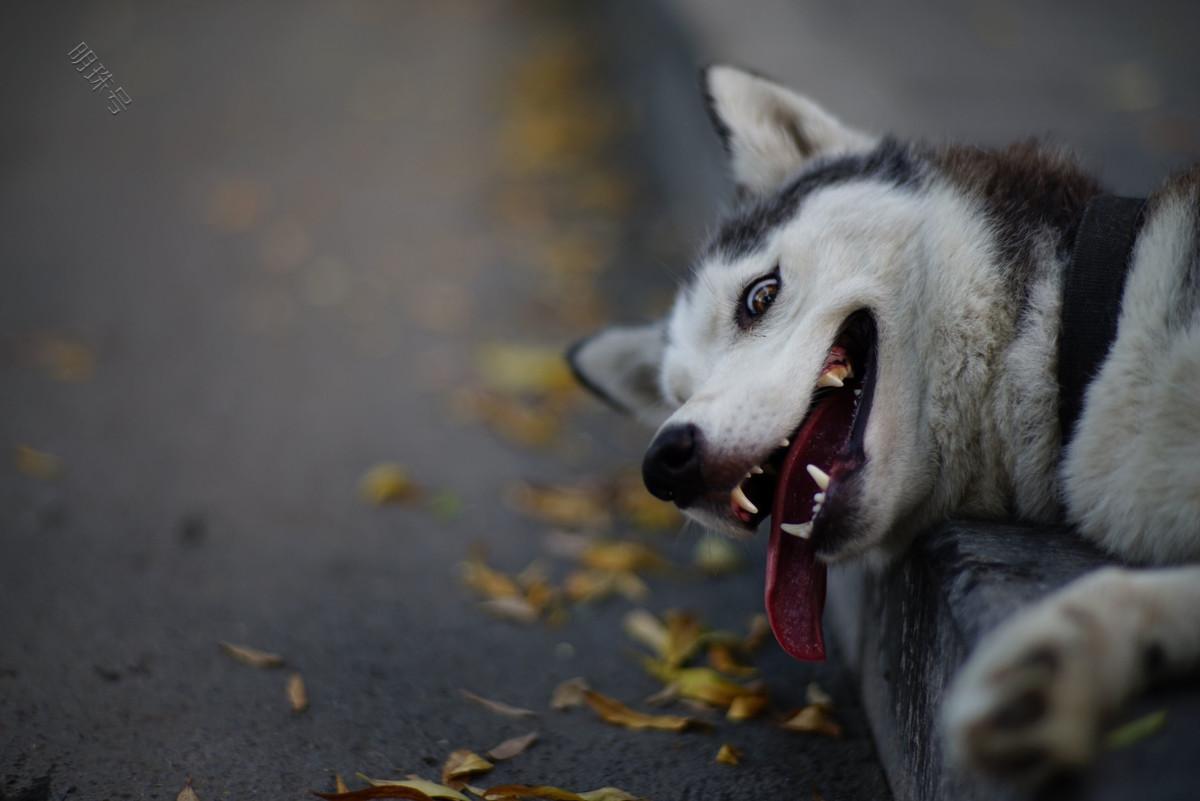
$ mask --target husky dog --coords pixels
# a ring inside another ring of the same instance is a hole
[[[1131,254],[1114,341],[1086,390],[1073,432],[1060,431],[1057,368],[1063,279],[1082,212],[1102,188],[1063,155],[1030,143],[993,151],[902,143],[847,127],[813,102],[759,76],[718,65],[703,73],[711,114],[728,153],[740,202],[703,250],[664,321],[608,329],[574,346],[568,356],[581,382],[609,403],[658,428],[642,464],[647,487],[711,529],[746,537],[770,516],[767,609],[780,645],[799,658],[820,658],[825,563],[863,556],[883,565],[925,528],[950,516],[1071,522],[1079,533],[1122,561],[1157,567],[1103,569],[1039,602],[991,634],[969,659],[944,699],[942,721],[952,759],[986,771],[1030,778],[1087,762],[1095,750],[1102,718],[1156,677],[1200,664],[1200,566],[1162,567],[1200,561],[1200,169],[1173,180],[1148,199]]]

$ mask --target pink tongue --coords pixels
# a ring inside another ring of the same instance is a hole
[[[796,659],[810,661],[824,661],[825,652],[821,622],[825,602],[826,566],[816,558],[813,542],[782,532],[781,523],[805,523],[812,518],[813,494],[820,490],[807,471],[807,464],[814,464],[828,472],[851,422],[853,407],[836,393],[812,410],[789,450],[781,469],[772,516],[767,568],[765,599],[767,615],[776,638],[785,651]]]

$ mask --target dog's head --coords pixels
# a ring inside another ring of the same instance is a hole
[[[920,344],[912,340],[924,290],[909,269],[921,258],[918,231],[923,208],[914,191],[926,169],[908,147],[849,128],[810,101],[760,77],[728,67],[712,67],[703,75],[711,112],[729,156],[741,202],[702,253],[666,319],[647,326],[610,328],[574,346],[569,359],[582,382],[603,398],[659,428],[644,457],[644,478],[650,491],[710,528],[746,535],[773,515],[773,536],[800,538],[824,560],[833,560],[878,547],[930,489],[932,449],[921,424]]]

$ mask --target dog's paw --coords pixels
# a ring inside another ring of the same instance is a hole
[[[1021,783],[1036,784],[1054,774],[1086,764],[1095,752],[1105,699],[1103,643],[1093,619],[1082,619],[1078,608],[1066,599],[1050,599],[1006,624],[985,639],[952,684],[943,709],[943,726],[950,758],[955,764]]]

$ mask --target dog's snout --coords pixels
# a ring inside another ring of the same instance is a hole
[[[689,506],[703,491],[701,469],[703,440],[700,430],[693,424],[671,426],[662,430],[653,440],[646,453],[643,463],[643,480],[649,492],[659,499],[671,501],[682,507]]]

